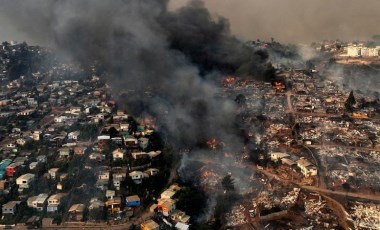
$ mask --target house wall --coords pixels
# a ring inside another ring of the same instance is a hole
[[[127,200],[127,206],[132,207],[140,206],[140,201],[132,201],[128,202]]]
[[[48,205],[47,210],[47,212],[55,212],[59,209],[58,208],[57,206],[51,206],[49,207]]]
[[[14,214],[15,213],[15,209],[13,208],[2,208],[2,213],[5,214]]]

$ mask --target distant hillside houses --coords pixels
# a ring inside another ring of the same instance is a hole
[[[347,53],[343,56],[356,57],[378,57],[380,53],[380,46],[372,47],[368,47],[357,45],[350,45],[346,47]]]

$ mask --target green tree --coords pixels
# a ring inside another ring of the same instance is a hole
[[[128,117],[127,121],[129,125],[128,130],[128,131],[130,134],[136,132],[137,130],[138,123],[137,122],[133,117]]]
[[[235,101],[238,105],[242,106],[246,105],[246,97],[242,94],[240,94],[236,96]]]
[[[115,127],[111,127],[108,131],[109,134],[111,138],[115,137],[119,135],[119,133],[116,129]]]
[[[372,36],[372,39],[375,41],[380,41],[380,35],[378,34],[376,34]]]
[[[144,151],[150,152],[148,151],[153,151],[162,149],[164,145],[163,141],[160,134],[156,132],[153,132],[149,137],[149,141],[147,149]]]
[[[176,204],[177,208],[184,211],[189,215],[192,216],[200,215],[200,209],[201,211],[204,206],[205,201],[206,203],[206,199],[202,191],[197,190],[189,187],[184,187],[175,195],[178,200]]]
[[[231,208],[241,197],[239,197],[239,195],[233,192],[231,192],[227,193],[218,195],[216,199],[216,203],[214,212],[215,222],[215,229],[220,229],[221,224],[222,226],[223,218],[224,214],[228,212]]]
[[[353,92],[354,91],[351,91],[345,103],[345,107],[347,111],[351,112],[353,108],[353,106],[356,102]]]
[[[90,210],[89,209],[89,213],[88,215],[90,220],[100,221],[101,220],[105,220],[106,216],[104,211],[103,208],[95,208]]]
[[[101,112],[99,108],[94,106],[92,107],[91,107],[89,111],[90,113],[90,115],[97,114]]]
[[[138,226],[134,224],[132,224],[129,229],[130,230],[139,230]]]
[[[91,139],[89,138],[95,139],[98,134],[98,126],[95,124],[85,124],[87,125],[83,125],[80,129],[81,130],[80,137],[81,140],[86,140]]]
[[[224,177],[222,181],[222,186],[225,191],[231,191],[235,190],[234,183],[234,179],[230,176],[232,175],[228,175]]]
[[[351,186],[346,182],[342,184],[342,186],[345,191],[349,191],[351,188]]]
[[[195,227],[192,229],[203,230],[211,230],[216,229],[215,226],[202,222],[204,223],[195,223],[193,226]]]

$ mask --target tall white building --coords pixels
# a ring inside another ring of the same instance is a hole
[[[347,49],[347,56],[352,57],[375,57],[379,56],[380,48],[380,46],[378,46],[374,48],[365,47],[361,46],[348,46]]]
[[[351,57],[357,57],[361,55],[361,48],[363,47],[352,46],[348,46],[347,49],[347,55]]]

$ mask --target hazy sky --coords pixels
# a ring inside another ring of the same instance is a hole
[[[380,0],[204,0],[207,7],[215,14],[222,15],[230,20],[231,28],[232,32],[245,39],[255,39],[259,38],[269,40],[272,36],[277,40],[284,42],[307,42],[316,41],[324,39],[338,39],[347,40],[371,38],[373,34],[380,34],[380,15],[379,11],[380,7]],[[176,0],[171,3],[176,6],[182,4],[188,0]]]
[[[207,7],[211,11],[214,16],[218,15],[229,18],[232,32],[240,38],[253,40],[258,39],[268,40],[272,37],[281,42],[296,42],[298,43],[316,41],[324,39],[340,39],[345,40],[366,39],[375,34],[380,34],[380,15],[379,11],[380,7],[380,0],[204,0]],[[7,40],[27,41],[31,43],[36,43],[35,38],[33,38],[18,28],[12,25],[12,19],[8,16],[19,17],[19,12],[4,17],[4,8],[5,2],[10,0],[0,0],[0,41]],[[171,0],[171,7],[174,8],[184,4],[189,0]]]

